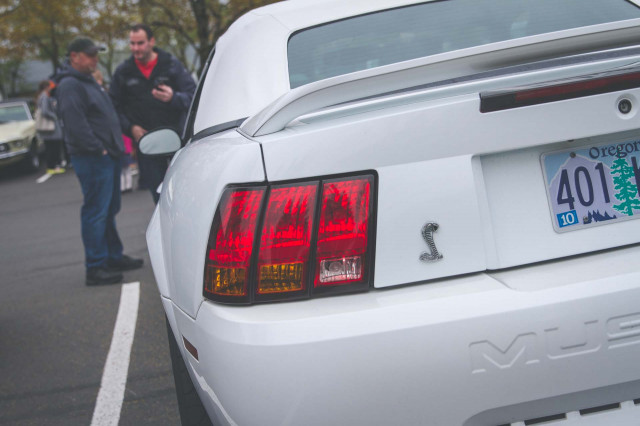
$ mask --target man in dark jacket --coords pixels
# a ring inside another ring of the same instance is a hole
[[[109,97],[91,76],[97,65],[99,48],[89,38],[77,38],[71,42],[68,48],[68,62],[65,67],[56,77],[59,112],[64,124],[65,141],[76,174],[79,179],[84,198],[84,202],[81,211],[82,237],[85,250],[86,266],[86,285],[97,285],[121,282],[123,278],[122,271],[140,268],[143,263],[142,259],[135,259],[123,254],[123,247],[116,228],[115,217],[120,208],[120,158],[124,150],[118,117]]]
[[[186,69],[176,58],[155,46],[155,40],[151,29],[143,24],[137,24],[131,27],[129,38],[132,56],[119,65],[114,73],[110,88],[110,95],[119,114],[123,132],[131,137],[136,144],[146,132],[162,127],[169,127],[181,133],[195,88],[195,82]],[[164,177],[168,164],[168,158],[148,156],[138,152],[137,156],[142,180],[149,187],[155,203],[159,198],[157,189]]]

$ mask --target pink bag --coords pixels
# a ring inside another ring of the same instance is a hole
[[[122,136],[124,144],[125,154],[131,154],[132,152],[132,139],[126,135],[123,134]]]

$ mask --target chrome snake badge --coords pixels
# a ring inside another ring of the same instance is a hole
[[[421,261],[430,262],[441,260],[444,256],[438,251],[433,238],[433,233],[437,231],[439,227],[438,223],[430,222],[424,225],[421,230],[422,236],[429,248],[429,252],[423,252],[419,257]]]

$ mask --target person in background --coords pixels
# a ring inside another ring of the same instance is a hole
[[[133,145],[131,138],[124,134],[122,136],[124,144],[124,153],[122,157],[121,187],[121,192],[131,192],[133,189],[133,175],[132,168],[135,162],[134,156]]]
[[[132,177],[131,166],[134,162],[132,154],[131,138],[124,134],[122,135],[124,146],[124,152],[121,158],[121,174],[120,178],[121,186],[121,192],[128,192],[132,190]],[[106,89],[103,74],[98,68],[91,74],[104,91]]]
[[[39,83],[39,91],[36,100],[36,106],[41,116],[53,122],[54,126],[53,130],[47,131],[37,130],[45,144],[47,174],[53,174],[65,173],[65,169],[61,167],[63,135],[57,113],[57,104],[55,99],[51,96],[51,92],[56,85],[47,79]]]
[[[98,84],[92,76],[97,66],[99,51],[104,49],[97,46],[88,38],[81,37],[75,39],[69,44],[67,53],[68,61],[65,67],[55,78],[58,83],[57,92],[59,111],[65,127],[65,142],[68,148],[73,166],[81,186],[84,201],[81,210],[82,238],[85,250],[86,285],[101,285],[121,282],[123,278],[122,271],[140,268],[144,261],[123,254],[123,247],[116,228],[115,216],[120,209],[120,161],[124,149],[118,116],[108,95]]]
[[[112,79],[109,92],[120,118],[123,133],[131,137],[135,146],[143,135],[149,131],[162,127],[169,127],[181,134],[196,85],[186,68],[174,56],[155,46],[155,40],[151,28],[144,24],[136,24],[131,27],[129,34],[129,47],[133,55],[117,67]],[[149,156],[137,152],[140,179],[151,192],[154,202],[158,202],[159,197],[157,190],[167,170],[169,159],[165,157]]]

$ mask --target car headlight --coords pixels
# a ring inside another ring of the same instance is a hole
[[[29,144],[29,137],[25,138],[11,141],[9,143],[14,150],[16,149],[20,149],[28,146]]]

